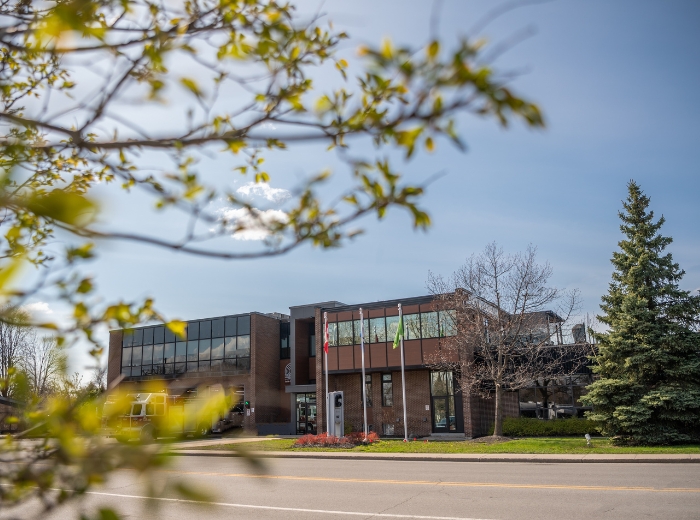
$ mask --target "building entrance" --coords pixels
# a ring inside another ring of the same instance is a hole
[[[442,371],[434,371],[430,375],[432,422],[432,429],[433,433],[454,433],[463,432],[463,422],[461,410],[461,394],[455,394],[453,376],[452,372]]]
[[[317,434],[316,418],[317,414],[316,393],[306,393],[304,394],[296,394],[296,422],[297,434]]]

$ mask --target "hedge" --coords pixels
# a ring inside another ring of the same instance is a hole
[[[598,430],[599,426],[596,422],[585,419],[568,419],[546,420],[531,418],[504,418],[503,427],[503,435],[510,437],[536,437],[559,436],[583,436],[587,433],[593,435],[599,435]],[[493,435],[493,427],[491,427],[489,434]]]

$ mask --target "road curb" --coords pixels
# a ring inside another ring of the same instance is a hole
[[[374,460],[397,461],[466,462],[484,462],[559,463],[700,463],[700,454],[641,454],[619,455],[612,454],[568,455],[504,454],[387,454],[316,452],[286,452],[261,451],[257,452],[246,452],[244,456],[266,458],[341,460]],[[239,452],[225,450],[178,450],[169,452],[166,455],[175,456],[234,457],[243,457]]]

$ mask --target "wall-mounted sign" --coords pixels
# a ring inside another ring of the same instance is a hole
[[[285,378],[285,383],[287,384],[291,383],[291,376],[292,370],[291,363],[289,363],[285,366],[285,370],[284,374]]]
[[[425,410],[428,411],[430,410],[430,406],[429,405],[425,405]]]

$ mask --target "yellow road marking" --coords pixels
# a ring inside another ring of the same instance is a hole
[[[309,481],[322,482],[379,484],[394,485],[415,485],[434,486],[504,488],[531,489],[547,489],[597,491],[631,491],[671,493],[700,493],[700,488],[663,488],[628,486],[596,486],[574,485],[542,484],[523,484],[488,482],[456,482],[452,481],[402,480],[374,479],[346,478],[281,475],[252,474],[248,473],[225,473],[167,470],[160,470],[161,472],[200,476],[209,476],[271,480]]]

